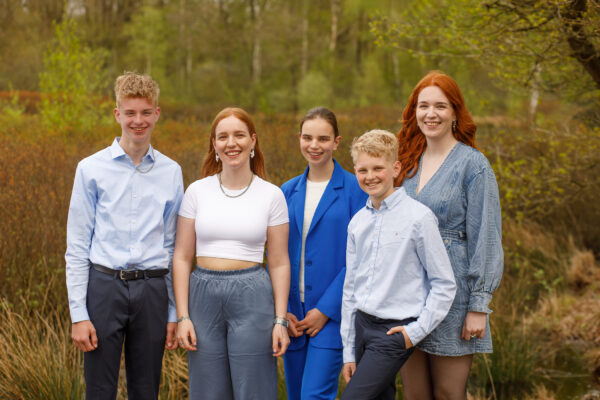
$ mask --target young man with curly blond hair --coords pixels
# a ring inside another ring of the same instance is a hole
[[[146,75],[127,73],[118,77],[115,84],[116,104],[114,115],[121,128],[121,136],[114,139],[112,145],[82,160],[77,166],[67,224],[66,278],[72,326],[72,338],[76,347],[84,352],[84,373],[86,384],[86,399],[116,399],[121,353],[124,347],[129,399],[157,399],[164,348],[175,349],[176,314],[173,298],[170,269],[174,244],[177,213],[184,192],[180,165],[151,147],[151,135],[160,114],[158,84]]]

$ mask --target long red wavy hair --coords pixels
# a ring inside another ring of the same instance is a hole
[[[246,111],[240,108],[229,107],[222,110],[217,114],[212,123],[210,137],[207,154],[204,159],[201,174],[201,178],[216,174],[222,171],[222,162],[216,160],[216,153],[213,144],[216,134],[216,128],[219,122],[227,117],[234,116],[238,119],[246,124],[250,135],[256,134],[255,126],[251,117]],[[254,157],[250,159],[250,167],[253,173],[263,179],[267,178],[263,155],[260,149],[259,144],[258,135],[256,135],[256,143],[254,149]]]
[[[425,88],[431,86],[438,86],[451,103],[455,113],[457,123],[453,133],[454,137],[459,141],[475,148],[475,135],[477,127],[466,107],[463,96],[456,82],[449,76],[440,71],[431,71],[416,85],[403,112],[402,121],[402,128],[398,134],[399,145],[398,158],[402,167],[400,173],[394,185],[400,186],[405,178],[413,177],[417,173],[419,160],[427,145],[426,139],[418,126],[416,118],[416,111],[419,93]]]

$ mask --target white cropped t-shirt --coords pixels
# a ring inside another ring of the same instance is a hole
[[[264,247],[266,240],[268,226],[276,226],[289,222],[286,200],[280,188],[256,176],[247,191],[239,197],[233,198],[225,196],[219,186],[217,175],[212,175],[192,183],[186,191],[179,212],[179,216],[195,219],[196,245],[196,255],[200,256],[250,261],[259,263],[263,262]],[[228,194],[237,192],[225,189]]]

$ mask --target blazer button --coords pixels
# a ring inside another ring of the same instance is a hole
[[[308,260],[305,262],[306,267],[307,266],[311,266],[312,265],[312,261]]]
[[[306,285],[306,290],[308,290],[308,291],[312,290],[312,286],[308,285],[307,287]]]

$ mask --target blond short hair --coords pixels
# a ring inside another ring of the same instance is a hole
[[[353,140],[351,147],[351,155],[355,164],[359,153],[365,153],[373,157],[382,157],[392,162],[397,161],[398,151],[398,140],[395,135],[388,131],[379,129],[375,129],[367,132]]]
[[[119,107],[123,99],[130,98],[142,98],[146,99],[155,106],[158,106],[159,86],[149,75],[144,75],[133,72],[126,72],[117,78],[114,87],[117,107]]]

